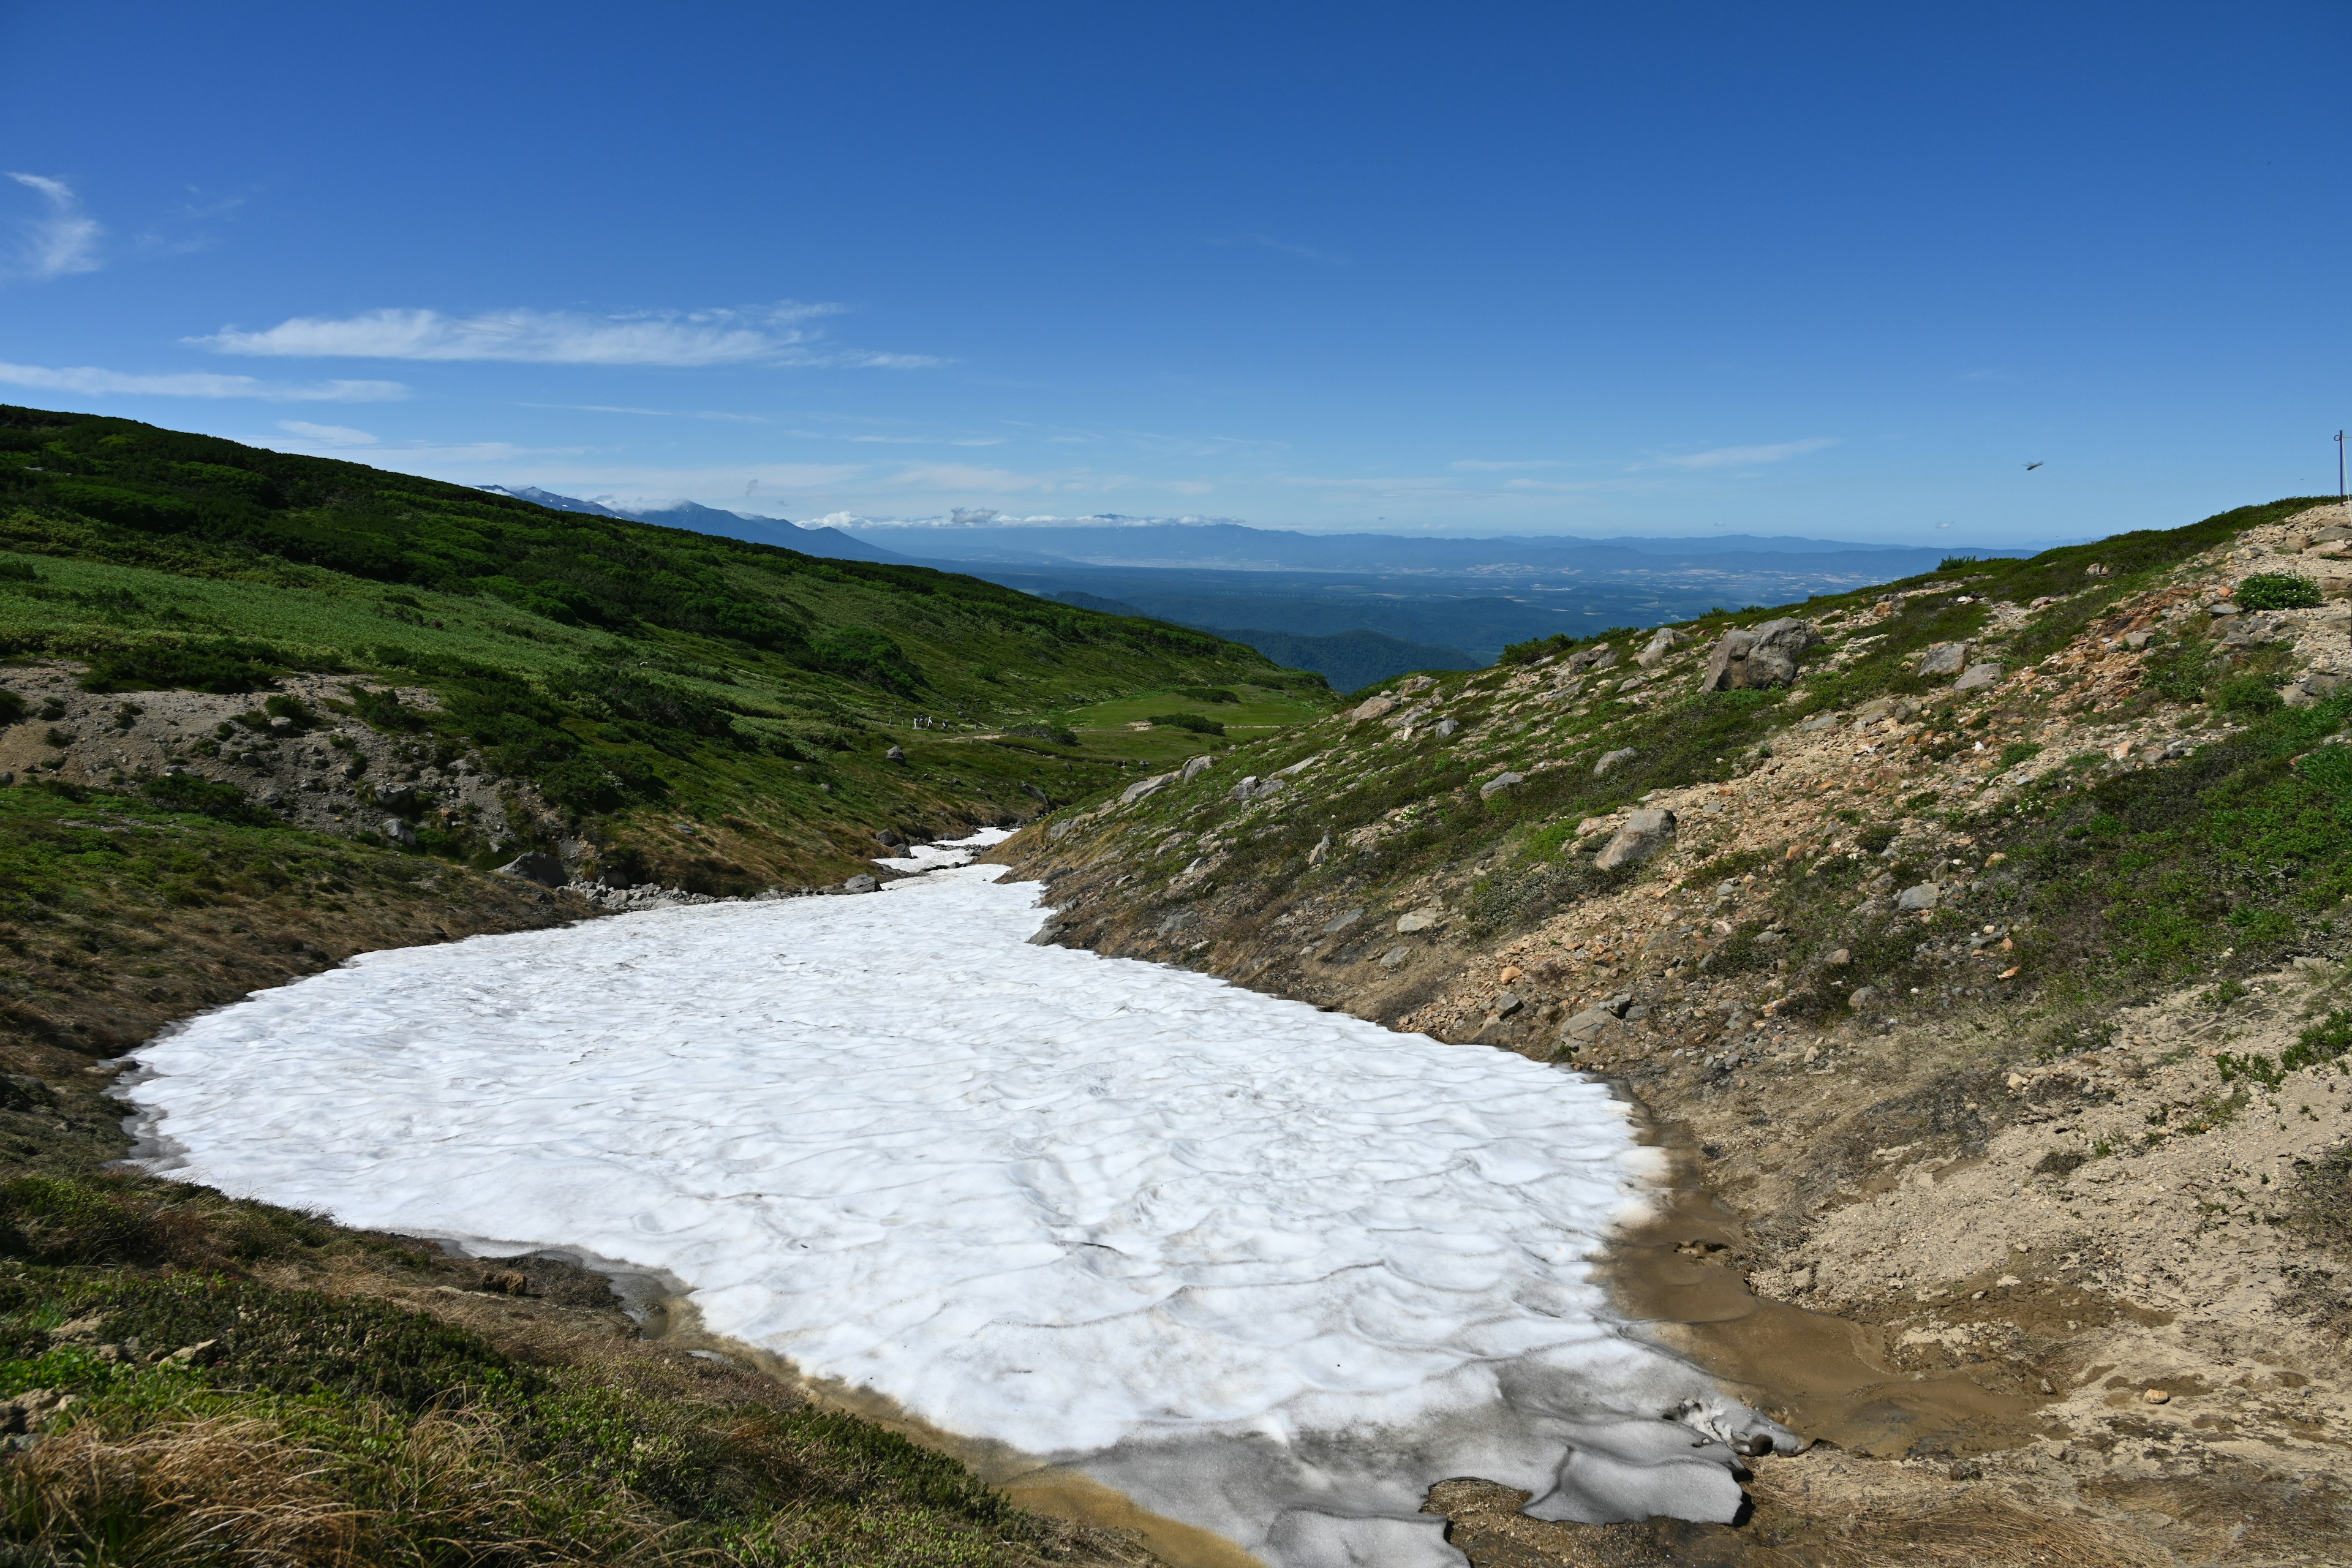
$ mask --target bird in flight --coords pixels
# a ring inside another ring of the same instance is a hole
[[[2039,468],[2044,465],[2042,461],[2034,461],[2024,466],[2027,471],[2031,471]]]

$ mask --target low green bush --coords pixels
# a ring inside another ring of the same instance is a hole
[[[257,642],[223,640],[207,643],[144,643],[96,655],[81,684],[85,690],[99,692],[147,689],[186,689],[223,695],[233,695],[266,689],[286,671],[289,661],[281,651]]]
[[[2318,585],[2310,578],[2295,573],[2254,574],[2239,583],[2234,600],[2242,610],[2255,611],[2317,607],[2324,601]]]
[[[1147,721],[1155,727],[1165,726],[1181,729],[1199,734],[1223,736],[1226,732],[1221,721],[1197,714],[1178,712],[1150,715]]]
[[[249,803],[243,791],[235,785],[184,773],[153,779],[143,785],[146,796],[169,809],[194,813],[226,821],[262,826],[275,821],[268,812]]]

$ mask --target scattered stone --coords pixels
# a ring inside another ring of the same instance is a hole
[[[1603,871],[1646,859],[1657,853],[1675,832],[1676,817],[1672,811],[1644,807],[1629,813],[1625,824],[1596,857],[1595,867]]]
[[[2143,1402],[2151,1405],[2161,1405],[2168,1403],[2172,1397],[2168,1391],[2157,1387],[2150,1387],[2142,1394]]]
[[[1640,753],[1637,749],[1629,747],[1607,752],[1597,761],[1592,774],[1597,778],[1605,776],[1615,768],[1638,757]]]
[[[1958,676],[1967,666],[1971,645],[1967,640],[1932,644],[1921,657],[1916,672],[1921,677]]]
[[[1324,925],[1323,933],[1327,936],[1335,935],[1350,928],[1362,919],[1369,912],[1366,908],[1359,907],[1343,912]]]
[[[2004,667],[1997,663],[1985,662],[1973,665],[1964,671],[1954,684],[1954,691],[1964,691],[1982,689],[1998,684],[2004,675]]]
[[[2126,647],[2136,651],[2147,648],[2153,639],[2154,634],[2149,631],[2143,630],[2126,633],[2122,640]]]
[[[1049,826],[1046,831],[1049,841],[1059,842],[1074,830],[1076,825],[1074,821],[1068,820],[1056,821]]]
[[[848,879],[843,885],[845,891],[854,894],[869,893],[877,890],[880,885],[877,878],[869,874],[858,874]]]
[[[1396,700],[1387,696],[1374,696],[1349,711],[1348,718],[1350,724],[1381,718],[1398,708]]]
[[[1713,649],[1701,681],[1701,690],[1760,689],[1792,683],[1801,654],[1824,640],[1811,622],[1792,617],[1780,617],[1753,627],[1727,630]]]
[[[1443,910],[1435,906],[1427,906],[1401,916],[1395,923],[1395,931],[1400,934],[1409,934],[1430,929],[1441,923],[1444,918]]]
[[[539,851],[527,853],[497,868],[499,873],[515,877],[551,889],[563,887],[569,879],[562,861],[552,853]]]
[[[1411,958],[1411,950],[1405,945],[1400,944],[1388,949],[1378,961],[1381,967],[1392,970],[1401,966]]]
[[[419,841],[415,828],[404,820],[397,817],[384,818],[380,830],[383,836],[404,847],[414,847]]]
[[[1673,627],[1661,627],[1656,630],[1640,653],[1635,656],[1635,661],[1645,668],[1654,668],[1684,642],[1684,637]]]
[[[1433,728],[1433,732],[1441,739],[1450,739],[1460,728],[1458,721],[1450,716],[1440,720]]]
[[[1801,731],[1814,732],[1837,730],[1844,723],[1843,716],[1832,711],[1813,714],[1801,721],[1798,727]]]
[[[907,759],[907,754],[901,746],[893,743],[884,753],[887,762],[904,763]]]
[[[1480,785],[1479,793],[1482,799],[1489,798],[1497,793],[1523,782],[1526,775],[1514,772],[1506,772]]]
[[[1847,1005],[1850,1010],[1860,1013],[1876,1005],[1881,994],[1876,988],[1865,985],[1855,989],[1847,998]]]
[[[1509,1018],[1521,1011],[1525,1005],[1523,1000],[1511,991],[1506,990],[1496,994],[1490,1005],[1494,1016],[1502,1018]]]
[[[902,837],[893,830],[886,827],[876,831],[873,836],[877,841],[887,847],[898,847],[903,842]]]
[[[1327,830],[1316,846],[1308,852],[1307,862],[1310,867],[1319,865],[1329,854],[1332,845],[1331,834]]]
[[[1939,883],[1925,882],[1903,889],[1896,898],[1897,908],[1906,911],[1931,911],[1938,906],[1942,890]]]
[[[1829,953],[1823,962],[1828,967],[1842,967],[1851,963],[1851,954],[1849,949],[1838,948]]]
[[[1181,782],[1188,783],[1213,766],[1215,759],[1210,755],[1202,755],[1188,759],[1181,772]]]

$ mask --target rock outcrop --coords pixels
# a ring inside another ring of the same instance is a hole
[[[1735,628],[1724,634],[1712,651],[1700,682],[1702,690],[1761,689],[1790,684],[1794,680],[1801,654],[1823,641],[1813,622],[1783,616],[1750,628]]]

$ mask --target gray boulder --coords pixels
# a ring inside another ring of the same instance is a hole
[[[1605,776],[1618,766],[1633,760],[1640,754],[1637,749],[1629,747],[1608,752],[1597,761],[1592,774],[1597,778]]]
[[[894,830],[886,827],[875,832],[873,836],[878,843],[885,847],[893,848],[900,847],[904,841]]]
[[[1582,675],[1590,671],[1607,668],[1615,663],[1618,656],[1610,644],[1601,643],[1580,651],[1570,658],[1562,668],[1563,673],[1571,676]]]
[[[1127,787],[1120,796],[1120,805],[1131,804],[1154,793],[1176,780],[1178,774],[1171,773],[1147,777]]]
[[[1525,1002],[1514,993],[1507,990],[1496,994],[1490,1005],[1490,1009],[1496,1016],[1503,1018],[1512,1017],[1524,1008]]]
[[[384,837],[405,847],[414,847],[418,842],[417,835],[414,827],[404,819],[394,817],[385,819],[382,824],[380,831]]]
[[[1853,712],[1856,723],[1873,723],[1893,719],[1899,722],[1907,722],[1916,711],[1914,705],[1895,697],[1879,697],[1859,705]]]
[[[1927,911],[1935,910],[1939,904],[1942,890],[1938,883],[1927,882],[1904,889],[1896,898],[1897,909],[1906,911]]]
[[[1922,677],[1943,677],[1958,675],[1967,666],[1971,645],[1965,640],[1931,645],[1921,658],[1916,673]]]
[[[1479,789],[1481,799],[1489,798],[1497,793],[1525,781],[1525,775],[1515,772],[1506,772],[1482,784]]]
[[[1969,691],[1990,687],[1999,683],[2004,675],[2004,667],[1998,663],[1984,662],[1972,665],[1961,674],[1954,685],[1954,691]]]
[[[902,747],[893,744],[885,752],[886,761],[893,763],[905,763],[906,753]]]
[[[1656,630],[1639,654],[1635,655],[1635,661],[1645,668],[1654,668],[1684,641],[1682,635],[1672,627],[1661,627]]]
[[[880,885],[877,878],[868,874],[860,874],[849,878],[843,885],[845,891],[854,894],[869,893],[877,890]]]
[[[1458,722],[1450,716],[1440,720],[1433,728],[1433,732],[1441,739],[1447,739],[1454,735],[1459,728]]]
[[[1672,811],[1643,807],[1629,814],[1626,823],[1595,858],[1595,868],[1605,870],[1647,859],[1662,849],[1675,832],[1676,817]]]
[[[553,854],[541,851],[527,853],[497,868],[499,873],[514,877],[548,888],[558,888],[566,884],[568,878],[562,861]]]
[[[1622,1020],[1633,1011],[1633,998],[1630,994],[1621,994],[1607,998],[1572,1016],[1561,1025],[1559,1040],[1563,1047],[1581,1046],[1618,1037],[1623,1032]]]
[[[1181,771],[1181,781],[1188,783],[1213,765],[1215,758],[1209,755],[1202,755],[1188,759]]]
[[[1596,1005],[1573,1015],[1561,1025],[1559,1042],[1564,1047],[1579,1047],[1593,1044],[1622,1034],[1623,1026],[1617,1015],[1605,1007]]]
[[[1702,690],[1759,689],[1790,684],[1794,679],[1801,653],[1823,641],[1811,622],[1783,616],[1750,628],[1735,628],[1725,633],[1712,651],[1701,684]]]

